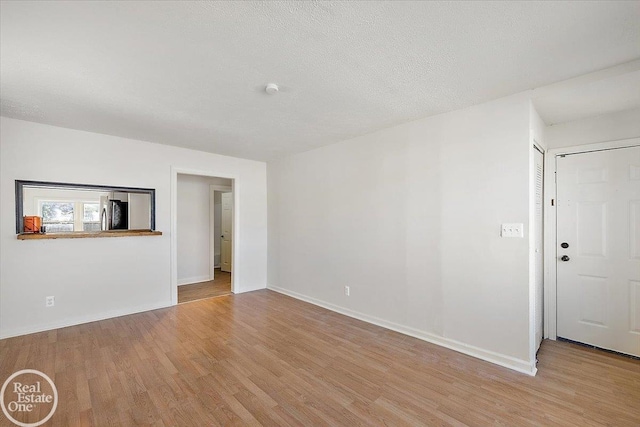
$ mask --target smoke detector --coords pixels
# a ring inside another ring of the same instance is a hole
[[[271,95],[276,94],[279,90],[279,88],[277,84],[274,83],[270,83],[266,85],[265,89],[266,93]]]

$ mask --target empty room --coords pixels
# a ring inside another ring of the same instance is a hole
[[[357,425],[412,426],[640,426],[640,1],[53,1],[0,1],[0,426],[353,426]]]

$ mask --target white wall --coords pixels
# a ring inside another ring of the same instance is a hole
[[[408,123],[344,142],[289,157],[268,164],[269,218],[269,288],[526,372],[536,372],[530,352],[529,256],[530,104],[525,93],[489,103]],[[525,223],[525,238],[500,238],[501,222]],[[351,297],[344,295],[344,285],[351,286]]]
[[[239,257],[236,292],[265,288],[267,236],[266,221],[266,167],[263,163],[139,141],[4,118],[0,120],[0,338],[171,305],[172,292],[170,259],[171,221],[170,191],[172,167],[208,172],[214,175],[235,177],[238,194]],[[17,240],[15,234],[14,179],[51,181],[151,188],[156,188],[156,229],[163,232],[163,236],[96,239]],[[45,308],[45,298],[48,294],[56,297],[56,307]],[[25,158],[25,147],[29,147],[29,156]]]
[[[207,177],[179,174],[177,184],[177,251],[178,285],[187,284],[210,280],[210,187],[211,179]]]
[[[617,140],[628,139],[640,137],[640,109],[634,109],[563,123],[546,127],[546,136],[548,148],[562,148],[571,146],[612,141]]]

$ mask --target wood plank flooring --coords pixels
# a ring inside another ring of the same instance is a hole
[[[60,399],[57,411],[47,425],[60,426],[154,425],[158,426],[266,425],[285,426],[429,425],[582,426],[640,426],[640,361],[561,342],[544,341],[541,350],[538,376],[530,377],[266,290],[249,293],[212,298],[168,308],[0,341],[0,381],[23,368],[39,369],[49,375],[57,385]],[[0,426],[12,425],[0,413]]]
[[[227,272],[223,272],[219,269],[216,269],[214,275],[214,280],[193,284],[178,286],[178,302],[181,303],[194,301],[202,299],[231,294],[231,273]]]

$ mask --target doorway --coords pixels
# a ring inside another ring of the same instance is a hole
[[[551,310],[549,321],[551,328],[550,338],[562,338],[634,356],[640,356],[640,140],[630,140],[614,143],[570,149],[555,155],[553,169],[556,174],[556,184],[551,203],[555,202],[555,234],[549,247],[554,259],[549,259],[552,298],[547,302],[556,304],[556,310]]]
[[[178,304],[210,298],[229,295],[231,294],[231,273],[218,271],[218,274],[215,275],[214,279],[208,281],[178,286]]]
[[[233,210],[235,202],[234,179],[174,169],[172,175],[172,234],[171,238],[172,284],[171,292],[172,304],[187,302],[229,294],[233,292],[234,280],[232,263],[233,257],[233,238],[236,231],[233,226],[235,218]],[[224,255],[222,225],[223,214],[222,203],[224,197],[228,206],[227,222],[228,236],[226,246],[230,253]],[[223,258],[228,259],[224,266],[221,262]]]
[[[209,216],[209,245],[210,275],[209,280],[186,284],[181,284],[179,276],[178,289],[178,303],[182,303],[231,294],[233,230],[233,193],[230,186],[220,184],[209,184],[208,212]],[[180,227],[178,227],[178,249],[181,242]],[[180,205],[178,211],[178,224],[180,224]],[[178,253],[178,263],[180,272],[180,253]],[[178,190],[180,195],[180,184]]]

